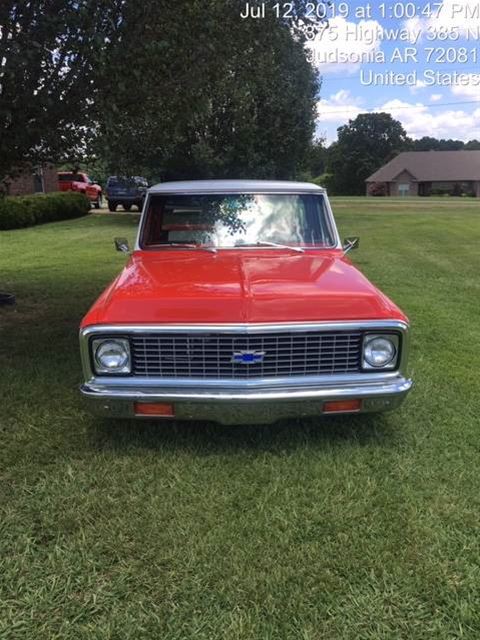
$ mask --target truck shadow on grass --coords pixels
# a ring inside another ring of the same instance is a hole
[[[97,447],[104,450],[129,451],[146,449],[164,451],[183,450],[194,451],[200,455],[221,452],[293,450],[307,446],[316,449],[324,449],[332,447],[360,447],[368,445],[377,445],[381,447],[396,447],[403,438],[398,419],[392,420],[387,413],[321,417],[283,420],[270,425],[224,425],[211,422],[163,422],[148,420],[140,422],[136,420],[112,420],[93,418],[91,423],[90,434]]]

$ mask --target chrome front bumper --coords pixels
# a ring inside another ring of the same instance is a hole
[[[249,424],[272,423],[280,419],[321,415],[325,413],[325,403],[344,400],[361,400],[360,412],[387,411],[399,406],[413,385],[406,373],[409,341],[408,324],[396,320],[359,322],[219,325],[93,325],[80,330],[80,342],[85,384],[80,388],[93,413],[101,416],[122,418],[145,417],[136,415],[135,403],[163,403],[173,405],[174,418],[180,420],[211,420],[225,424]],[[211,380],[151,378],[131,376],[113,378],[95,375],[90,357],[89,340],[94,337],[128,335],[162,332],[187,332],[193,335],[207,331],[246,334],[290,331],[305,331],[321,330],[336,330],[395,331],[402,335],[401,357],[397,371],[377,371],[347,374],[263,379]]]
[[[320,386],[299,386],[272,388],[237,388],[151,387],[140,385],[133,387],[88,383],[81,386],[81,392],[87,400],[92,413],[105,417],[128,418],[140,417],[135,414],[134,403],[165,403],[172,404],[174,408],[174,418],[178,420],[211,420],[224,424],[249,424],[272,423],[280,419],[323,415],[325,402],[353,399],[361,400],[360,413],[391,410],[399,406],[411,388],[412,381],[400,375],[390,376],[384,380],[345,383],[336,385],[331,382]]]

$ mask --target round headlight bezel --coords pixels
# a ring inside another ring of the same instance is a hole
[[[396,368],[398,363],[399,349],[399,336],[396,334],[366,334],[364,337],[362,363],[363,369],[371,371],[391,370]],[[375,361],[371,353],[375,342],[387,342],[391,348],[391,354],[389,358],[382,362]]]
[[[127,375],[131,373],[131,356],[129,340],[125,338],[118,338],[100,338],[92,340],[92,352],[94,369],[97,374],[108,375]],[[104,352],[108,349],[108,345],[114,351],[116,350],[119,355],[123,354],[123,358],[119,362],[117,366],[108,366]],[[102,360],[102,354],[104,359]]]

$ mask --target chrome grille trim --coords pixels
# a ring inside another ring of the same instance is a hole
[[[253,334],[206,332],[202,334],[162,332],[141,335],[135,334],[130,337],[133,357],[133,375],[146,378],[219,379],[227,380],[300,377],[339,374],[357,373],[361,371],[362,331],[321,331],[317,330],[306,332],[269,332]],[[232,353],[240,351],[266,352],[262,362],[247,364],[232,362]]]
[[[287,385],[292,388],[303,388],[307,386],[315,388],[357,383],[366,384],[373,382],[392,380],[399,375],[407,375],[410,335],[408,323],[401,320],[371,320],[273,323],[154,323],[134,324],[130,323],[104,324],[93,324],[82,327],[79,332],[81,357],[85,383],[108,389],[114,384],[117,388],[166,389],[181,388],[224,389],[283,388]],[[324,331],[397,332],[401,337],[401,346],[399,368],[394,371],[378,371],[334,375],[284,377],[257,379],[218,380],[207,378],[199,382],[194,379],[145,378],[138,376],[99,376],[93,369],[91,349],[91,340],[97,337],[113,337],[118,336],[129,338],[151,334],[187,333],[192,336],[206,333],[256,335],[269,332],[282,333],[302,333]]]

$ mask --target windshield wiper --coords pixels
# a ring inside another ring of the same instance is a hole
[[[303,253],[305,250],[301,247],[297,247],[291,246],[269,241],[261,240],[254,243],[242,243],[235,246],[256,246],[260,247],[264,246],[277,248],[282,249],[287,249],[296,252]]]
[[[217,249],[213,246],[211,247],[207,246],[188,243],[167,242],[165,243],[161,243],[160,246],[166,246],[171,247],[182,248],[201,249],[213,253],[217,253]]]

